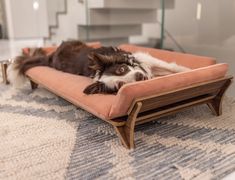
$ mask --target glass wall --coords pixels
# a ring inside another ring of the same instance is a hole
[[[219,62],[224,62],[229,63],[230,71],[229,73],[235,75],[235,6],[235,0],[175,0],[175,8],[170,10],[166,10],[165,19],[165,31],[164,48],[168,48],[177,51],[184,51],[190,53],[201,55],[216,57]],[[229,94],[235,96],[235,86],[234,83],[230,89]]]

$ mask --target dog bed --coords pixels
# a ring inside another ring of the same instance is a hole
[[[92,83],[92,79],[87,77],[70,74],[53,69],[49,67],[36,67],[29,69],[26,73],[31,83],[32,89],[36,88],[40,85],[77,106],[80,107],[112,125],[117,133],[123,145],[127,148],[134,148],[134,129],[136,125],[151,121],[157,118],[168,115],[192,106],[206,103],[213,112],[217,115],[221,115],[221,101],[226,89],[229,87],[232,77],[225,75],[228,69],[228,65],[223,63],[216,64],[215,59],[211,58],[179,53],[136,46],[127,44],[119,45],[121,49],[132,52],[140,51],[148,53],[157,58],[170,62],[175,62],[180,65],[188,67],[192,69],[191,71],[174,74],[143,81],[127,84],[120,89],[116,95],[105,95],[101,94],[87,95],[83,93],[85,87]],[[100,43],[91,43],[90,46],[95,47],[101,47]],[[55,48],[46,48],[49,53],[56,49]],[[23,50],[27,53],[27,48]]]

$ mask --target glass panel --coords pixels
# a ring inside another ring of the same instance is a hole
[[[165,31],[164,48],[171,49],[177,51],[184,51],[188,53],[196,54],[200,55],[216,57],[218,60],[218,62],[224,62],[229,63],[230,67],[230,72],[228,73],[235,75],[235,63],[234,59],[235,55],[235,1],[233,0],[188,0],[175,0],[175,8],[170,10],[166,10],[165,21]],[[235,95],[235,87],[234,84],[230,90],[231,94]]]

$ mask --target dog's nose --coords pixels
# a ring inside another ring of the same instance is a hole
[[[135,77],[136,81],[146,80],[146,77],[141,73],[137,72],[136,74],[135,72]]]

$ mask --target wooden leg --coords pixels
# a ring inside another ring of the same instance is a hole
[[[2,74],[3,82],[3,83],[8,84],[9,84],[9,82],[7,78],[7,69],[8,65],[4,63],[1,63]]]
[[[38,86],[38,84],[37,84],[31,80],[30,81],[30,82],[32,90],[36,89]]]
[[[134,130],[137,117],[138,114],[142,105],[142,103],[140,102],[138,103],[137,103],[129,115],[126,124],[123,126],[114,126],[115,131],[116,129],[117,134],[120,139],[122,143],[126,148],[130,149],[134,148]]]
[[[210,100],[212,101],[207,104],[208,106],[212,111],[215,115],[220,116],[222,113],[222,102],[224,95],[226,91],[230,85],[232,81],[231,79],[228,79],[224,85],[214,99]]]

